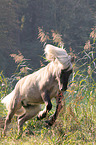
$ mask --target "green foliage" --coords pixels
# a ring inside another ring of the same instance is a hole
[[[4,97],[5,96],[9,93],[10,93],[13,88],[15,83],[20,79],[26,75],[28,75],[30,70],[31,70],[33,69],[29,68],[28,59],[25,59],[24,57],[20,52],[19,50],[18,54],[10,54],[11,58],[12,56],[15,61],[16,64],[17,62],[17,67],[14,73],[10,78],[6,78],[3,74],[3,72],[0,73],[0,91],[1,89],[0,94],[0,98]]]
[[[5,96],[9,93],[10,93],[11,89],[12,91],[12,87],[11,80],[10,82],[8,78],[4,78],[6,77],[2,74],[4,73],[2,71],[0,74],[0,99]]]

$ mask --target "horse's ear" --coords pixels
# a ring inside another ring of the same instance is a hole
[[[74,60],[74,57],[71,56],[71,61],[73,64]]]
[[[69,58],[72,64],[74,61],[74,57],[70,55],[69,54]]]

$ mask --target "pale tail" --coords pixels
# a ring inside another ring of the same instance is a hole
[[[4,98],[1,102],[2,103],[5,105],[7,110],[9,110],[9,106],[10,108],[13,100],[14,94],[14,89],[12,92],[5,97]]]

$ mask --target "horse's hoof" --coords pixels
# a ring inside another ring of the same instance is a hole
[[[40,117],[37,116],[37,120],[41,120]]]
[[[16,138],[17,140],[21,138],[22,137],[22,133],[19,133]]]
[[[5,132],[1,132],[1,137],[5,137],[6,135],[6,133]]]
[[[50,122],[51,121],[46,120],[45,122],[47,127],[54,125]]]
[[[27,135],[34,135],[33,131],[29,130],[26,130],[25,133]]]

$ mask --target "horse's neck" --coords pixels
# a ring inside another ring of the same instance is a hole
[[[63,64],[61,64],[57,61],[53,61],[49,63],[47,67],[48,67],[47,70],[48,68],[48,73],[49,71],[51,75],[54,76],[58,77],[58,75],[60,75],[62,67],[61,65]]]

